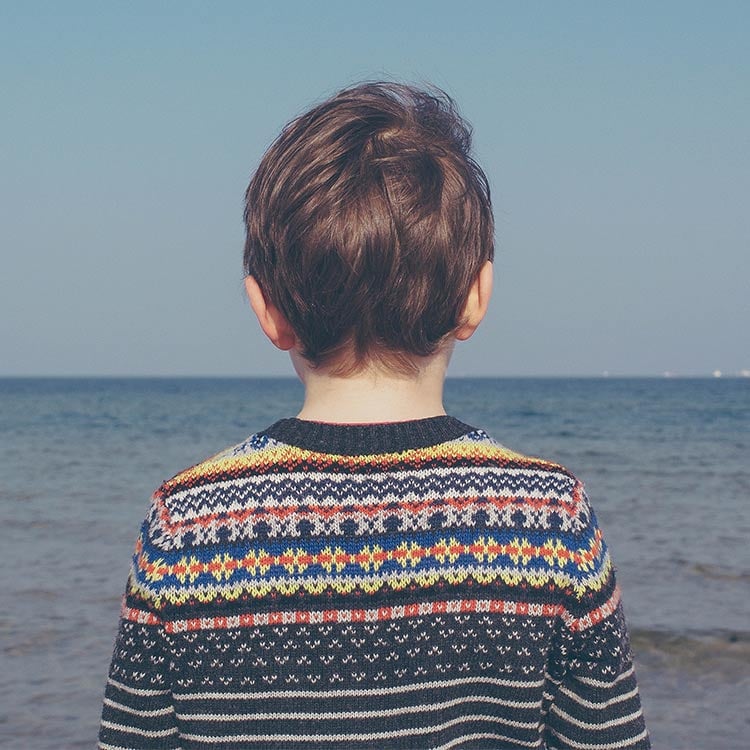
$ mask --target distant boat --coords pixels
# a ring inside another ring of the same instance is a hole
[[[715,369],[712,374],[713,374],[713,377],[718,378],[722,377],[722,373],[721,370],[717,369]]]

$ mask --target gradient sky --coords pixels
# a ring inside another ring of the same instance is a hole
[[[471,340],[457,344],[449,375],[693,374],[750,369],[750,2],[376,2],[287,2],[1,3],[0,8],[0,253],[0,374],[292,375],[290,359],[264,339],[242,293],[242,195],[263,152],[287,120],[344,86],[368,77],[432,82],[448,91],[474,126],[476,153],[491,182],[497,227],[494,295],[487,318]]]

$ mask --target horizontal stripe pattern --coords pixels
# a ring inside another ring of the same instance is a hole
[[[197,488],[165,497],[157,496],[150,519],[150,533],[156,545],[163,549],[182,548],[187,538],[193,543],[215,541],[221,531],[235,540],[263,535],[272,537],[295,536],[304,528],[306,533],[346,534],[352,536],[383,532],[396,518],[403,531],[468,524],[482,513],[490,525],[511,524],[513,514],[522,513],[526,528],[550,529],[553,519],[565,532],[576,532],[584,528],[586,520],[581,518],[582,505],[571,492],[575,485],[570,476],[547,473],[540,476],[524,469],[501,471],[494,467],[468,467],[447,469],[437,466],[430,469],[400,472],[398,477],[371,475],[350,476],[332,473],[311,476],[309,472],[243,477],[234,481],[210,482]],[[262,505],[253,501],[263,497]]]
[[[364,609],[295,610],[262,613],[248,613],[236,615],[166,621],[147,611],[130,607],[123,603],[120,616],[130,621],[153,625],[161,624],[168,633],[177,633],[187,631],[250,627],[280,624],[370,622],[439,613],[484,612],[525,615],[550,618],[562,613],[564,609],[561,605],[497,600],[452,600],[444,601],[424,602],[398,606],[384,606],[376,608]]]
[[[561,605],[532,602],[497,600],[461,600],[426,602],[397,606],[388,606],[366,609],[291,610],[174,620],[163,620],[151,612],[129,607],[124,602],[121,611],[121,616],[130,621],[154,625],[161,624],[167,633],[175,633],[197,630],[208,630],[282,624],[369,622],[445,612],[487,612],[550,618],[561,614],[571,630],[580,631],[593,626],[615,610],[620,600],[620,586],[615,586],[613,595],[605,604],[582,618],[575,618]]]
[[[349,741],[355,748],[361,743],[380,741],[380,747],[399,746],[399,737],[409,747],[435,746],[448,741],[439,739],[440,732],[451,731],[492,732],[529,746],[538,746],[538,725],[539,703],[536,689],[520,680],[508,680],[468,678],[464,680],[447,680],[403,686],[398,690],[387,691],[364,688],[357,692],[345,690],[343,695],[335,696],[328,691],[301,691],[291,698],[283,691],[220,695],[189,695],[189,702],[176,693],[175,698],[182,734],[199,744],[217,736],[228,743],[232,738],[239,746],[262,747],[264,742],[299,742],[308,747],[325,747]]]
[[[364,545],[355,550],[332,545],[326,540],[315,541],[309,548],[290,547],[275,554],[269,549],[224,547],[224,551],[210,550],[210,558],[207,553],[171,559],[146,550],[146,541],[139,540],[131,574],[133,591],[157,609],[167,604],[180,605],[196,598],[203,602],[218,597],[235,601],[246,594],[257,599],[275,592],[288,597],[300,591],[318,595],[329,589],[340,594],[356,592],[372,593],[384,588],[396,590],[415,584],[421,587],[431,586],[441,579],[453,585],[464,583],[469,577],[481,585],[497,581],[514,588],[522,582],[535,588],[553,587],[557,592],[570,588],[580,599],[588,592],[601,590],[610,572],[609,554],[598,528],[584,546],[570,548],[560,538],[538,541],[524,537],[512,537],[506,542],[495,536],[476,536],[424,539],[418,536],[391,546],[386,542]]]
[[[141,687],[109,677],[106,687],[99,736],[99,748],[126,748],[138,750],[145,748],[179,748],[180,743],[171,691],[167,690]],[[141,672],[142,681],[149,680],[147,672]],[[152,665],[148,671],[154,670]]]

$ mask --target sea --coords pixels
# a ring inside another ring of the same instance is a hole
[[[509,448],[562,463],[583,479],[616,568],[630,630],[645,718],[656,750],[748,750],[750,737],[750,378],[595,378],[447,378],[444,399],[446,412],[486,431]],[[11,750],[95,747],[104,688],[133,546],[152,491],[163,480],[282,418],[298,414],[304,393],[298,380],[283,378],[1,378],[0,383],[0,587],[0,748]]]

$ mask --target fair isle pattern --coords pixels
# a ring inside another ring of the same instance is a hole
[[[523,469],[508,469],[503,472],[503,486],[497,487],[498,468],[490,465],[483,467],[464,466],[458,474],[454,469],[434,467],[424,470],[407,470],[401,467],[397,478],[386,473],[350,475],[332,473],[315,475],[302,471],[219,480],[195,489],[178,490],[166,500],[162,492],[155,496],[150,534],[166,548],[181,548],[187,536],[190,543],[216,542],[221,534],[234,541],[261,536],[276,537],[329,533],[359,536],[385,532],[387,520],[397,517],[403,529],[431,529],[437,522],[442,526],[470,525],[477,514],[486,514],[493,525],[511,525],[514,513],[523,512],[527,525],[548,528],[552,518],[558,520],[563,531],[580,531],[587,523],[578,516],[582,506],[578,499],[568,500],[575,486],[569,477],[552,474],[535,476],[536,487],[528,488],[530,472]],[[224,486],[231,486],[231,496],[217,502],[216,496]],[[260,495],[265,499],[261,507],[248,507],[247,501]],[[398,504],[384,508],[383,498],[399,496]],[[521,488],[527,488],[529,495],[518,495]]]
[[[409,422],[350,426],[285,419],[173,477],[156,489],[135,548],[102,713],[100,748],[335,748],[357,750],[365,748],[649,748],[615,568],[581,482],[562,466],[508,450],[483,431],[445,416]]]
[[[592,626],[614,612],[620,601],[620,587],[616,585],[609,600],[603,605],[591,611],[584,618],[574,618],[562,605],[496,600],[460,600],[428,602],[397,606],[384,606],[368,609],[286,610],[272,612],[198,618],[183,620],[164,621],[151,612],[127,606],[124,598],[121,609],[121,617],[126,620],[153,625],[160,625],[169,633],[192,630],[241,627],[275,624],[367,622],[436,613],[469,612],[487,612],[548,617],[561,616],[571,631],[580,631]]]
[[[463,600],[428,602],[397,606],[384,606],[368,609],[288,610],[263,613],[247,613],[239,615],[196,618],[181,620],[163,621],[151,612],[128,607],[124,599],[120,617],[130,621],[162,626],[168,634],[192,630],[242,627],[279,624],[369,622],[428,614],[462,612],[487,612],[548,617],[561,616],[571,631],[580,631],[592,626],[608,615],[613,613],[620,600],[620,588],[616,585],[611,597],[604,605],[595,609],[582,618],[575,618],[560,605],[496,600]]]
[[[181,557],[173,562],[164,557],[153,558],[138,544],[133,589],[159,609],[165,602],[178,606],[194,598],[205,603],[220,598],[233,602],[246,594],[258,599],[274,592],[288,596],[302,590],[312,595],[329,590],[344,594],[359,590],[372,594],[384,587],[400,591],[412,584],[424,587],[443,579],[453,586],[471,578],[476,583],[487,584],[499,579],[512,587],[523,581],[537,589],[552,585],[562,588],[568,586],[582,595],[587,591],[599,591],[606,581],[611,565],[608,557],[599,568],[594,563],[604,554],[599,531],[586,549],[570,550],[559,541],[535,545],[527,539],[513,538],[507,545],[492,537],[481,537],[463,544],[456,538],[440,538],[427,547],[415,541],[400,543],[392,549],[367,545],[355,551],[325,546],[320,549],[288,548],[276,556],[265,548],[225,552],[202,561],[197,556]],[[555,569],[567,565],[569,561],[573,572]]]

